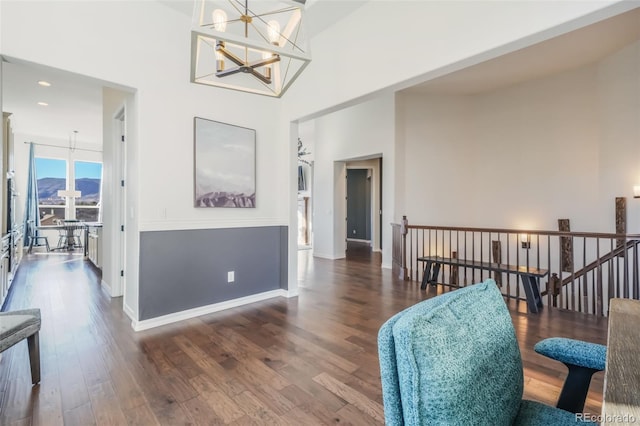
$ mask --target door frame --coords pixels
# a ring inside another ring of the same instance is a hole
[[[126,275],[120,272],[124,271],[126,256],[126,221],[127,217],[126,212],[126,196],[125,187],[120,182],[126,182],[126,150],[125,145],[127,138],[126,130],[127,128],[126,121],[127,113],[125,104],[123,104],[113,116],[113,142],[116,146],[115,153],[115,161],[113,167],[114,173],[117,178],[115,184],[118,189],[115,191],[114,196],[115,205],[113,210],[118,216],[118,222],[123,227],[115,226],[112,232],[112,240],[114,243],[112,249],[113,258],[115,261],[113,264],[112,276],[117,278],[112,285],[112,297],[124,296],[123,301],[124,306],[127,306],[125,287],[126,287]]]

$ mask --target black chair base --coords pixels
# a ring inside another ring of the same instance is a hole
[[[591,380],[593,374],[601,370],[588,368],[565,363],[569,370],[568,375],[563,386],[558,402],[556,407],[574,413],[579,413],[583,412],[584,407]]]

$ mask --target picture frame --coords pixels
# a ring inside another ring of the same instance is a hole
[[[256,130],[198,117],[194,117],[194,207],[203,208],[256,208],[256,181],[255,176],[256,152]]]

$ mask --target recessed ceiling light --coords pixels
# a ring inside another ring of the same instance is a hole
[[[44,80],[40,80],[39,82],[38,80],[38,84],[41,86],[47,87],[51,86],[51,83],[48,82]]]
[[[37,102],[38,105],[43,106],[48,106],[48,103],[44,102]]]

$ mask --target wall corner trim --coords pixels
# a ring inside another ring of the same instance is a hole
[[[136,316],[134,310],[129,306],[123,303],[123,310],[126,315],[131,319],[132,323],[132,327],[137,320],[136,321]]]
[[[286,298],[290,298],[297,297],[299,294],[298,289],[294,289],[296,290],[281,290],[285,292],[286,292]]]
[[[342,259],[346,257],[346,255],[342,254],[338,255],[326,254],[324,253],[314,252],[313,255],[315,257],[330,260],[335,260]]]
[[[278,289],[231,300],[191,309],[158,317],[142,321],[132,320],[132,328],[137,332],[169,324],[203,315],[212,313],[249,304],[277,297],[295,297],[297,292],[290,292],[280,289]]]
[[[114,297],[113,294],[113,290],[110,284],[109,284],[103,280],[101,280],[101,290],[110,298]]]

